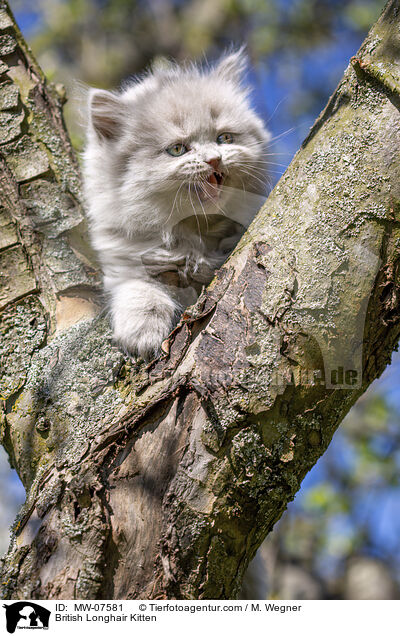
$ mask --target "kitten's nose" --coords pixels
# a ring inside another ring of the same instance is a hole
[[[214,170],[218,170],[220,165],[220,157],[216,157],[206,161]]]

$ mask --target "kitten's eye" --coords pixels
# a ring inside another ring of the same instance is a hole
[[[234,138],[233,134],[228,132],[224,132],[217,137],[217,143],[220,144],[229,144],[233,143],[234,139]]]
[[[166,150],[171,156],[177,157],[182,155],[188,152],[188,148],[184,145],[180,143],[176,143],[168,147]]]

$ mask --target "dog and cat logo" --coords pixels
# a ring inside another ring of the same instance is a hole
[[[35,603],[28,601],[18,601],[4,606],[6,615],[6,626],[8,633],[13,634],[16,629],[48,629],[49,621],[51,612],[45,608]]]

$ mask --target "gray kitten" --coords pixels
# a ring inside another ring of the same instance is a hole
[[[260,205],[260,196],[265,194],[265,149],[270,137],[261,120],[250,107],[247,90],[240,83],[247,62],[242,50],[224,57],[212,68],[170,66],[154,70],[142,79],[131,82],[120,93],[91,89],[89,93],[89,116],[84,163],[85,190],[92,242],[102,266],[105,290],[109,296],[114,337],[129,352],[148,358],[157,353],[163,340],[173,328],[182,309],[196,300],[202,285],[210,282],[216,269],[223,263]]]

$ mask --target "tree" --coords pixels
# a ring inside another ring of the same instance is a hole
[[[385,367],[398,340],[399,186],[399,2],[390,0],[294,160],[228,261],[171,335],[164,355],[148,364],[127,359],[112,344],[107,317],[100,309],[98,273],[86,239],[78,166],[62,121],[62,96],[46,82],[16,26],[6,2],[0,1],[2,206],[2,307],[3,409],[1,431],[3,443],[27,490],[27,501],[14,525],[14,537],[1,571],[4,598],[229,598],[237,595],[247,564],[300,486],[301,480],[329,444],[332,434],[352,404]]]

